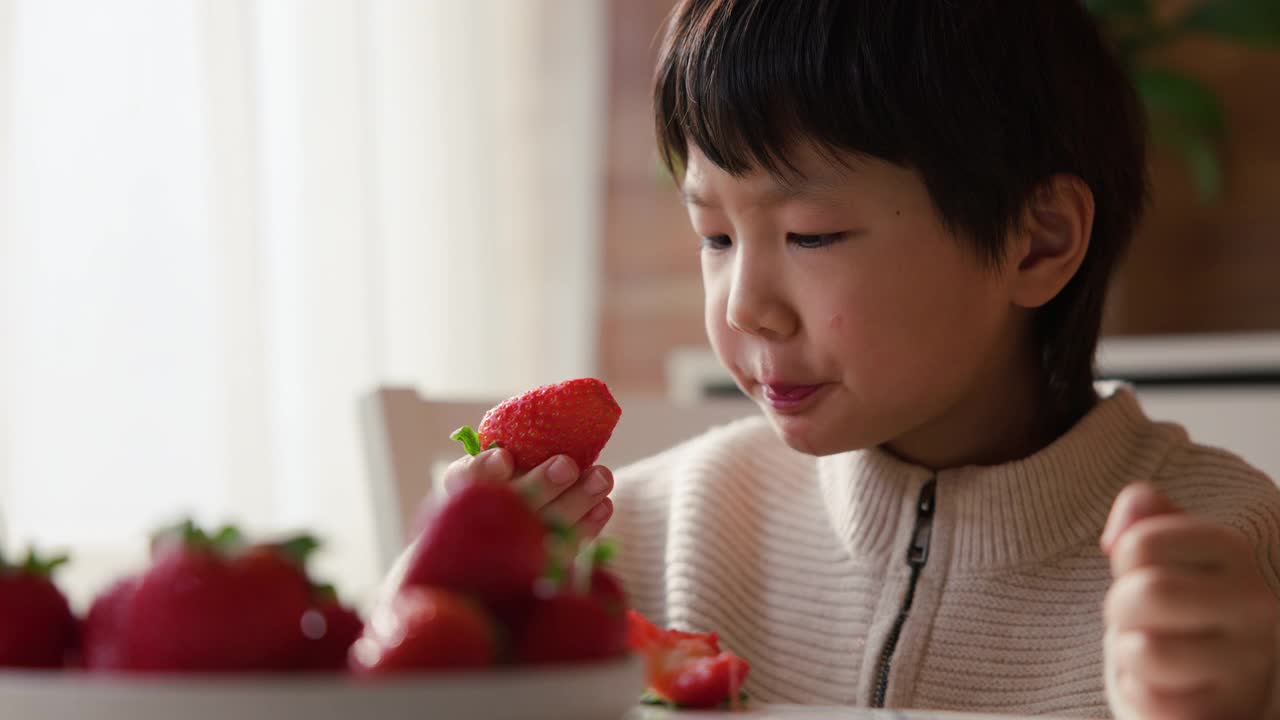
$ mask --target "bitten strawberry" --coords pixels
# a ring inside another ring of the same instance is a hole
[[[455,670],[488,667],[496,662],[499,649],[499,635],[494,623],[480,606],[463,595],[439,589],[420,587],[406,587],[399,591],[391,603],[374,614],[361,637],[351,649],[350,666],[354,672],[365,675],[378,675],[418,670]]]
[[[539,387],[505,401],[486,412],[477,434],[468,427],[460,428],[454,435],[472,455],[495,444],[512,452],[516,473],[527,472],[554,455],[569,455],[582,470],[593,465],[610,438],[621,415],[621,409],[603,382],[595,379],[585,378]]]
[[[720,650],[718,637],[713,633],[692,633],[659,628],[632,609],[628,613],[628,641],[631,647],[645,659],[648,690],[644,700],[678,707],[708,709],[726,704],[734,706],[741,701],[741,687],[751,667],[744,659]]]
[[[156,545],[153,564],[140,578],[124,618],[120,647],[124,669],[142,671],[280,671],[294,668],[302,645],[301,618],[310,605],[310,589],[302,569],[275,546],[244,547],[237,532],[226,530],[211,538],[188,522]]]
[[[500,602],[529,595],[547,560],[545,527],[536,513],[510,485],[489,483],[475,483],[463,487],[443,501],[428,520],[408,565],[402,587],[427,586],[473,594],[485,602]]]
[[[51,580],[51,571],[67,560],[61,556],[43,561],[33,552],[29,552],[24,562],[11,566],[0,556],[0,666],[28,668],[56,668],[62,666],[77,642],[78,624],[64,596]]]

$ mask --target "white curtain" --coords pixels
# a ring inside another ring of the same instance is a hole
[[[489,396],[594,370],[603,102],[603,3],[582,0],[0,0],[0,466],[1,541],[12,553],[30,541],[77,556],[63,580],[81,603],[107,579],[141,562],[145,530],[189,513],[206,522],[236,520],[262,532],[309,527],[329,541],[319,568],[357,597],[381,575],[356,411],[356,398],[379,383],[413,384],[436,394]]]

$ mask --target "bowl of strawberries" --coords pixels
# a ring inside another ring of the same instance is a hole
[[[333,589],[310,578],[306,561],[319,544],[307,535],[268,541],[251,541],[233,527],[207,531],[187,521],[154,537],[149,566],[104,588],[83,617],[76,617],[51,577],[61,558],[45,560],[31,552],[22,562],[0,563],[0,704],[6,717],[36,720],[105,719],[258,720],[451,717],[520,718],[619,718],[634,706],[645,687],[644,664],[628,645],[628,603],[622,586],[608,568],[613,548],[579,540],[571,529],[545,521],[510,484],[473,483],[435,501],[398,575],[365,619],[339,601]],[[620,413],[606,389],[595,407],[612,428]],[[544,423],[549,435],[564,417],[558,412]]]

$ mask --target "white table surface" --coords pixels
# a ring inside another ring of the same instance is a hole
[[[859,708],[786,705],[762,705],[756,704],[745,711],[735,712],[713,712],[675,711],[653,706],[642,706],[634,709],[625,720],[728,720],[732,718],[748,718],[752,720],[1022,720],[1020,716],[952,713],[947,712],[863,709]],[[1042,716],[1035,720],[1045,720]]]

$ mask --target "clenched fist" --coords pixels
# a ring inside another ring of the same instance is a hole
[[[1118,495],[1100,542],[1110,560],[1113,582],[1105,601],[1105,677],[1111,709],[1119,720],[1188,718],[1221,720],[1261,718],[1270,695],[1277,659],[1277,626],[1280,621],[1280,604],[1259,571],[1254,550],[1239,532],[1188,515],[1148,484],[1134,484]]]

